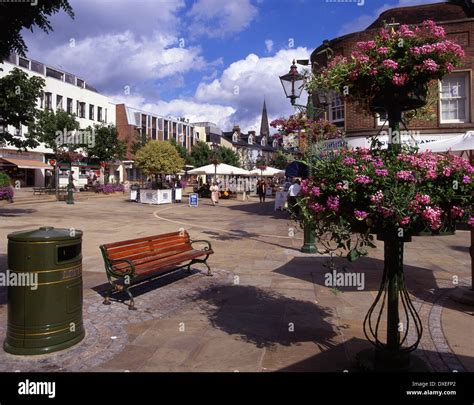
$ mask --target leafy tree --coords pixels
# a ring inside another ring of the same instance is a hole
[[[270,166],[281,170],[285,170],[288,164],[289,160],[289,156],[280,151],[279,150],[277,154],[272,160],[271,159]]]
[[[170,139],[169,141],[176,149],[183,160],[184,160],[185,164],[192,165],[192,159],[187,149],[181,145],[178,144],[175,139]]]
[[[67,0],[33,0],[28,2],[0,2],[0,62],[7,58],[12,50],[24,57],[28,49],[22,37],[21,31],[25,28],[33,32],[33,27],[36,26],[47,33],[53,30],[48,17],[62,10],[66,12],[71,18],[75,18],[72,8]]]
[[[227,147],[221,146],[220,146],[218,150],[218,158],[221,163],[223,163],[231,165],[236,167],[240,167],[240,160],[238,154],[233,150]]]
[[[44,143],[47,147],[52,148],[56,154],[61,147],[66,146],[70,150],[76,149],[79,145],[73,145],[70,143],[66,145],[66,139],[68,131],[74,131],[79,129],[80,127],[75,115],[62,110],[58,110],[55,112],[51,110],[44,110],[39,113],[37,125],[38,131],[38,140]]]
[[[125,158],[126,150],[126,145],[125,141],[119,139],[117,128],[113,125],[97,124],[93,128],[88,126],[87,130],[90,134],[91,138],[84,148],[89,159],[94,158],[102,162],[107,162],[111,161],[122,160]]]
[[[198,141],[192,148],[191,153],[192,164],[197,167],[205,166],[209,164],[213,154],[207,143],[202,141]]]
[[[180,156],[175,147],[169,141],[149,141],[146,145],[139,149],[135,155],[135,161],[145,175],[152,176],[153,174],[158,182],[159,175],[175,174],[183,169],[184,161]]]
[[[138,151],[139,150],[147,144],[150,140],[149,136],[146,134],[142,134],[140,130],[131,143],[131,145],[130,149],[132,154],[135,155]]]
[[[39,145],[36,139],[38,135],[37,131],[36,120],[38,119],[40,111],[37,107],[37,101],[42,95],[42,90],[45,84],[44,79],[35,76],[29,77],[25,72],[15,67],[9,74],[0,79],[0,145],[9,144],[21,149],[34,148]],[[19,129],[23,123],[28,128],[28,132],[24,138],[18,138],[8,132],[8,124]]]

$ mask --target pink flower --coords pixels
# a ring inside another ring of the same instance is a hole
[[[355,158],[348,156],[343,159],[342,163],[346,165],[353,165],[357,163]]]
[[[309,181],[306,179],[301,181],[301,188],[302,194],[307,194],[309,190],[309,185],[308,187]]]
[[[368,51],[376,47],[376,45],[375,41],[367,41],[365,42],[361,41],[356,43],[356,47],[361,50],[364,51]]]
[[[439,229],[441,226],[441,217],[442,211],[440,208],[436,207],[426,207],[422,212],[422,218],[427,221],[430,228],[430,229],[435,230]]]
[[[370,197],[371,202],[375,204],[377,204],[381,203],[384,197],[384,195],[382,191],[380,190],[375,193],[375,194]]]
[[[445,68],[449,73],[453,71],[455,69],[454,65],[449,62],[446,62],[445,64]]]
[[[463,178],[463,183],[468,184],[472,181],[471,180],[470,176],[464,175]]]
[[[375,68],[371,68],[369,72],[369,74],[374,76],[378,74],[378,70]]]
[[[326,206],[330,209],[336,212],[337,211],[338,211],[340,203],[339,197],[335,196],[329,196],[326,203]]]
[[[381,55],[385,55],[389,53],[389,48],[387,47],[380,47],[377,49],[377,53]]]
[[[408,216],[403,217],[400,221],[400,225],[408,225],[410,221],[410,217]]]
[[[468,223],[470,226],[474,226],[474,217],[470,217],[468,221]]]
[[[379,176],[385,177],[388,176],[388,170],[386,169],[376,169],[375,172],[376,175]]]
[[[365,219],[368,215],[367,212],[358,210],[354,210],[354,215],[356,219],[361,221],[361,220]]]
[[[312,186],[311,193],[315,196],[320,196],[320,188],[315,186],[313,188]]]
[[[382,62],[383,66],[389,69],[390,69],[394,70],[398,68],[398,63],[390,59],[387,59]]]
[[[369,177],[365,175],[356,175],[354,181],[355,183],[362,184],[369,184],[373,182],[373,180]]]
[[[444,167],[443,170],[443,175],[447,177],[449,177],[450,176],[452,172],[450,167]]]
[[[427,179],[435,179],[437,178],[437,174],[436,170],[431,169],[427,171],[426,176]]]
[[[396,178],[407,181],[413,181],[415,180],[414,175],[412,171],[405,171],[403,170],[396,173]]]
[[[318,203],[310,203],[309,206],[310,209],[317,213],[319,213],[325,211],[325,207],[322,205]]]
[[[429,195],[425,195],[423,194],[417,193],[415,197],[415,200],[420,203],[424,205],[426,205],[430,203],[430,197]]]
[[[336,184],[336,190],[341,190],[345,189],[344,184],[340,182],[339,182],[337,183]]]
[[[397,33],[399,37],[407,38],[411,38],[416,36],[414,32],[406,25],[401,25],[398,30]]]
[[[451,214],[453,218],[455,218],[462,217],[464,214],[464,210],[462,208],[455,206],[454,205],[451,209]]]
[[[400,74],[396,73],[392,79],[392,83],[398,86],[403,86],[408,82],[409,78],[407,74],[406,73]]]
[[[356,68],[355,70],[352,70],[349,74],[349,80],[353,81],[357,80],[357,79],[359,76],[359,72]]]
[[[424,60],[422,63],[422,68],[430,72],[436,72],[438,68],[438,66],[436,62],[432,59],[429,58],[429,59]]]

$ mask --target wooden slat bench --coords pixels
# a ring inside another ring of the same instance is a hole
[[[110,304],[110,295],[112,291],[125,289],[130,298],[129,309],[135,309],[133,296],[129,290],[130,286],[139,282],[186,267],[189,273],[191,264],[202,263],[208,268],[208,275],[212,275],[207,259],[213,252],[210,242],[206,240],[191,240],[187,231],[176,232],[140,238],[107,244],[100,246],[108,279],[111,287],[106,294],[104,301],[105,306]],[[203,243],[207,244],[201,251],[192,247],[194,243]]]

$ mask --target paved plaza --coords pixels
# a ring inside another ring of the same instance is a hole
[[[349,265],[349,271],[365,274],[365,288],[345,287],[335,290],[325,285],[326,257],[299,253],[303,238],[302,232],[288,220],[286,213],[273,210],[273,199],[261,205],[254,200],[245,202],[232,200],[222,201],[214,208],[207,199],[201,200],[198,208],[188,207],[186,198],[182,204],[152,206],[128,202],[124,195],[82,200],[71,206],[60,202],[44,202],[36,204],[0,204],[0,271],[6,271],[7,236],[10,232],[48,226],[81,229],[83,233],[84,318],[87,337],[73,348],[48,355],[19,357],[0,351],[0,371],[242,371],[355,371],[355,354],[369,346],[362,329],[364,318],[377,293],[383,269],[383,244],[379,241],[369,256]],[[409,291],[422,320],[424,333],[417,354],[425,359],[433,371],[474,371],[474,336],[473,308],[453,302],[449,297],[456,275],[460,285],[470,285],[469,231],[460,230],[453,236],[415,238],[405,245],[405,272]],[[109,307],[101,304],[107,281],[98,245],[139,237],[177,231],[185,228],[193,239],[208,239],[216,253],[208,259],[215,276],[207,277],[205,266],[195,265],[190,275],[183,270],[133,288],[137,311],[129,311],[118,295]],[[5,337],[7,312],[6,288],[0,286],[0,333]]]

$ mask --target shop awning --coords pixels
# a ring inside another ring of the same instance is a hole
[[[52,169],[52,166],[49,165],[40,161],[34,160],[21,159],[7,158],[0,158],[0,163],[8,163],[17,166],[18,168],[27,169]]]

